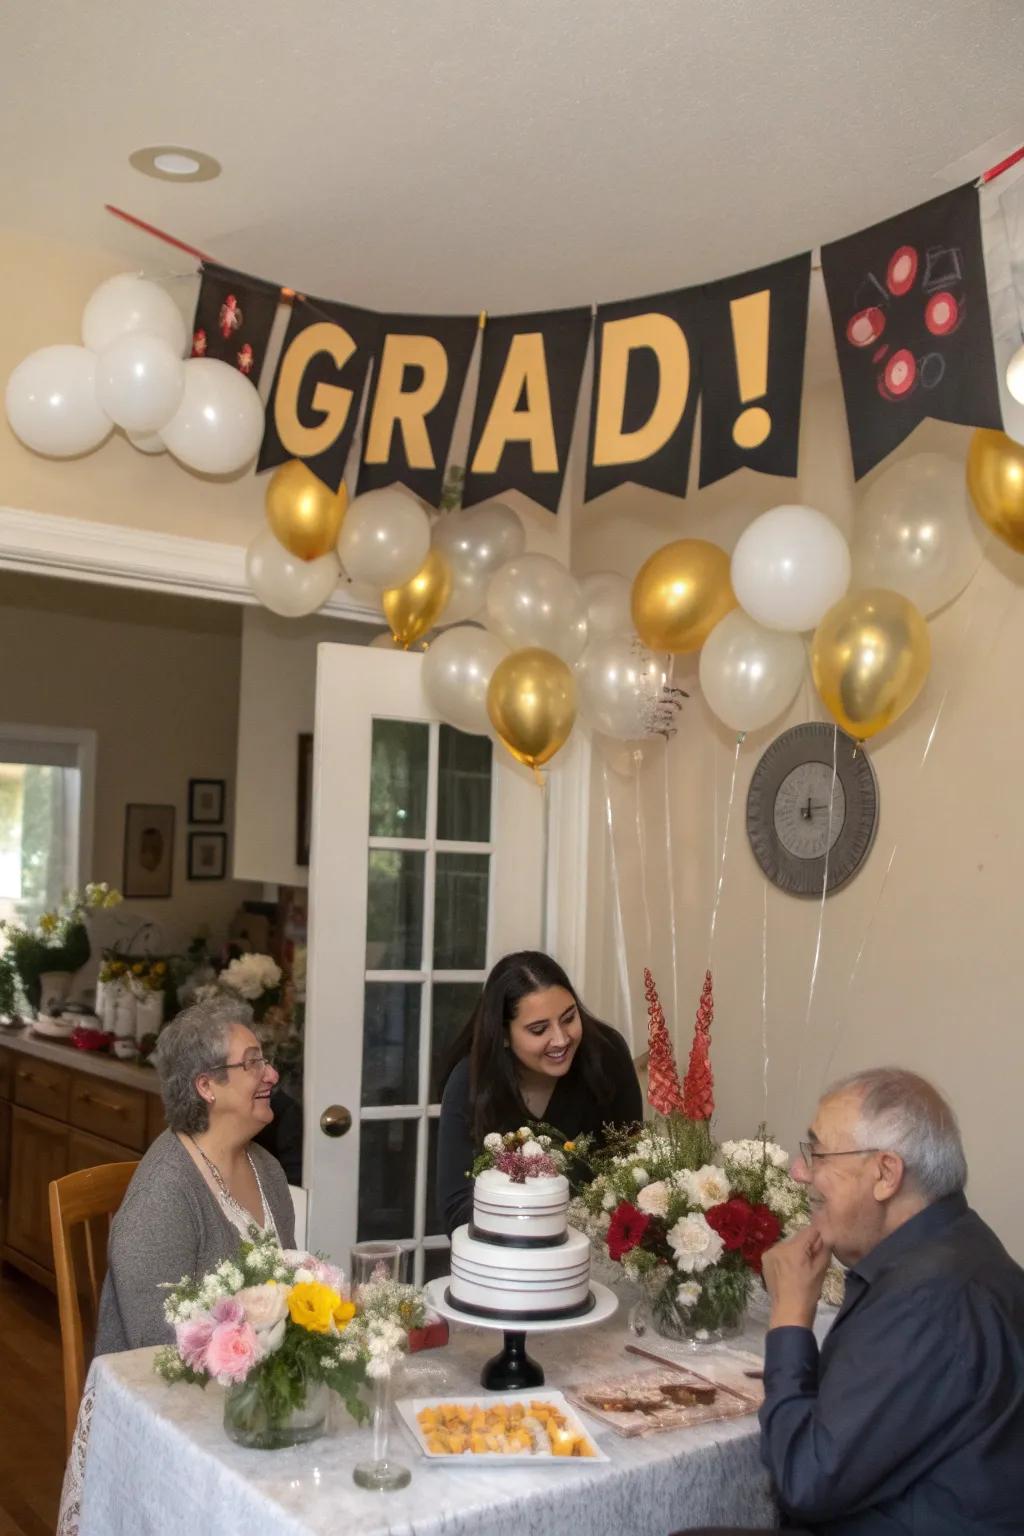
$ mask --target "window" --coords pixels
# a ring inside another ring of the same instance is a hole
[[[95,738],[93,732],[22,726],[0,726],[0,918],[16,917],[31,923],[61,900],[62,896],[88,878],[91,849],[93,773]]]

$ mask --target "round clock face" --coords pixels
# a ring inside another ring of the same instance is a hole
[[[878,822],[878,790],[874,770],[862,746],[831,724],[816,722],[793,727],[769,746],[755,769],[747,798],[747,827],[752,849],[764,873],[783,891],[801,895],[821,895],[827,873],[827,894],[836,891],[856,873],[871,848]]]

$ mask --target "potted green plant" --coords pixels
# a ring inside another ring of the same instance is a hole
[[[48,978],[46,990],[48,998],[55,1003],[67,994],[71,976],[89,961],[91,950],[84,916],[90,910],[115,906],[122,900],[120,893],[104,882],[88,884],[83,891],[71,893],[58,908],[44,913],[35,924],[29,925],[13,920],[0,920],[0,928],[5,938],[5,953],[10,957],[30,1008],[36,1015],[43,1004],[44,978]],[[68,978],[67,986],[57,978]]]

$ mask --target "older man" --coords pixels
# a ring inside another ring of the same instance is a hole
[[[763,1269],[772,1304],[765,1359],[765,1400],[761,1412],[762,1451],[789,1527],[836,1536],[975,1536],[1024,1531],[1024,1273],[964,1198],[967,1169],[955,1116],[939,1092],[915,1073],[882,1068],[846,1078],[824,1096],[792,1172],[808,1188],[813,1224],[767,1253]],[[844,1303],[819,1355],[811,1325],[831,1254],[849,1268]]]

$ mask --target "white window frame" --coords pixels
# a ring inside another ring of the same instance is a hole
[[[57,745],[73,747],[80,778],[77,836],[77,865],[75,885],[80,888],[93,879],[93,863],[95,800],[95,781],[97,734],[93,729],[48,726],[0,721],[0,761],[33,761],[32,756],[21,752],[22,745],[27,749]]]

